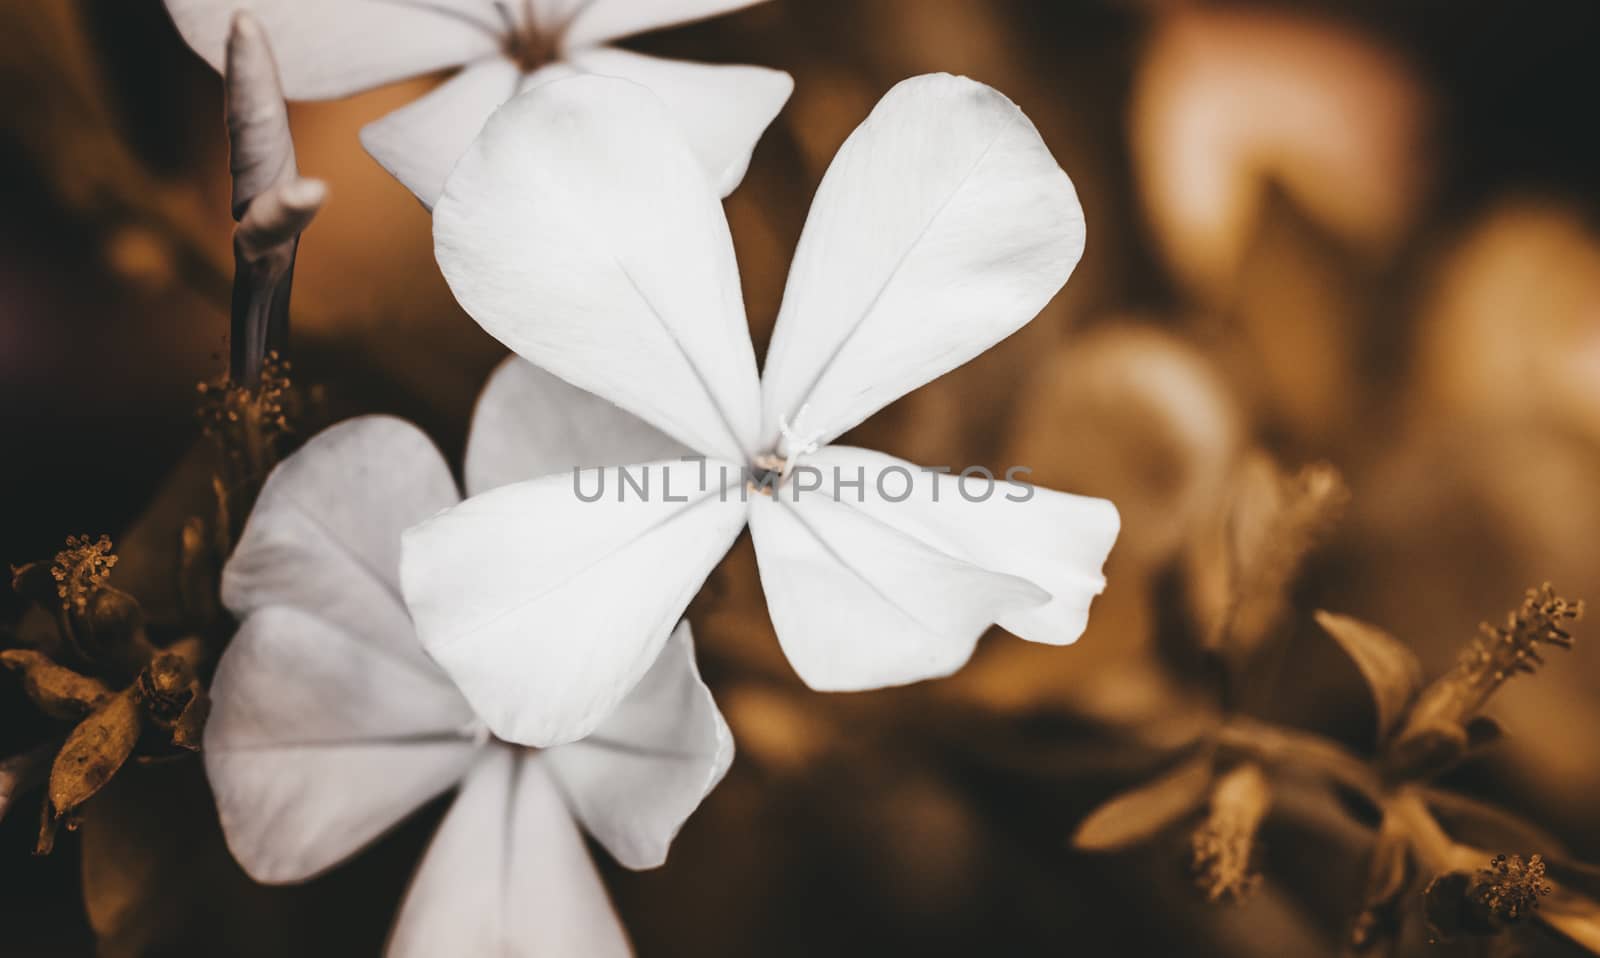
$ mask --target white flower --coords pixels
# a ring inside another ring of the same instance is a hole
[[[743,178],[754,145],[792,92],[792,79],[783,72],[753,66],[704,64],[651,57],[605,45],[635,34],[728,13],[761,0],[166,0],[168,10],[187,43],[216,68],[221,69],[230,19],[236,9],[254,13],[272,39],[290,99],[332,99],[450,67],[464,67],[440,88],[363,129],[362,141],[369,152],[427,206],[434,204],[450,171],[494,109],[521,90],[575,74],[595,73],[629,79],[650,86],[665,102],[722,196],[732,192]]]
[[[730,734],[696,669],[687,624],[677,628],[642,679],[586,740],[540,752],[492,740],[468,703],[420,647],[401,601],[397,574],[402,529],[460,500],[447,465],[426,437],[407,423],[382,416],[345,422],[315,437],[271,474],[224,575],[223,598],[243,623],[216,670],[203,754],[229,847],[253,878],[272,883],[305,880],[344,860],[430,799],[459,784],[461,789],[413,879],[390,940],[390,955],[625,955],[630,950],[574,819],[629,868],[658,866],[679,826],[728,770],[733,748]],[[535,457],[495,430],[508,417],[490,415],[475,424],[471,444],[478,473],[529,464]],[[543,389],[550,417],[561,416],[570,397],[584,427],[604,430],[571,387],[551,382]],[[545,453],[550,460],[604,452],[580,435],[577,442]],[[525,367],[496,377],[540,386],[545,376]]]
[[[586,736],[650,664],[698,587],[749,520],[769,608],[784,651],[803,680],[818,690],[863,689],[945,675],[961,667],[992,622],[1028,640],[1066,645],[1080,636],[1120,521],[1111,503],[1047,491],[967,502],[956,483],[876,452],[826,444],[892,400],[963,363],[1030,321],[1064,283],[1082,252],[1085,228],[1075,191],[1021,111],[992,88],[941,74],[909,80],[892,90],[845,144],[823,181],[796,255],[762,380],[758,378],[725,214],[659,99],[623,80],[584,76],[533,90],[501,108],[457,167],[434,214],[437,258],[459,301],[483,327],[527,360],[649,422],[707,460],[654,465],[655,493],[580,502],[573,474],[517,483],[474,498],[407,532],[402,565],[403,588],[423,643],[500,737],[529,744],[552,745]],[[809,495],[743,495],[743,469],[793,468],[796,457],[826,480]],[[896,469],[914,478],[904,502],[898,475],[886,494],[873,480]],[[848,483],[864,471],[865,489],[834,482],[834,466]]]

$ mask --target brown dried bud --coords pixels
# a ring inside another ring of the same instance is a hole
[[[209,712],[209,699],[194,670],[201,648],[198,639],[188,639],[157,655],[140,675],[136,685],[139,702],[153,724],[171,733],[173,744],[186,749],[197,749],[204,722]]]
[[[1206,645],[1235,660],[1249,656],[1269,637],[1282,620],[1288,606],[1288,591],[1309,552],[1325,538],[1348,504],[1349,493],[1338,471],[1328,463],[1312,465],[1291,476],[1264,454],[1249,460],[1237,480],[1227,522],[1228,603],[1220,618],[1212,624]]]
[[[75,827],[75,815],[79,808],[105,786],[126,761],[138,740],[141,729],[140,711],[134,691],[130,689],[116,694],[75,728],[57,756],[51,771],[37,854],[47,854],[52,850],[57,826],[63,822],[70,828]]]
[[[81,611],[68,613],[66,620],[70,638],[79,653],[88,661],[103,665],[122,676],[132,677],[148,662],[154,651],[147,637],[144,611],[133,595],[111,587],[101,587],[89,598]]]
[[[1192,867],[1198,883],[1210,902],[1243,901],[1258,888],[1261,876],[1252,869],[1256,833],[1270,806],[1271,792],[1264,773],[1258,765],[1244,764],[1235,768],[1219,779],[1212,793],[1208,818],[1195,832],[1192,839]]]
[[[112,694],[111,690],[99,680],[85,676],[57,664],[38,651],[24,649],[0,650],[0,663],[20,674],[25,692],[45,715],[59,719],[80,719],[106,702]]]

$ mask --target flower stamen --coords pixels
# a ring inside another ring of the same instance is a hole
[[[108,536],[103,535],[92,541],[88,535],[66,537],[66,548],[57,553],[50,569],[64,610],[82,613],[86,610],[89,597],[97,590],[103,587],[118,559],[112,552],[112,542]]]
[[[1481,869],[1476,876],[1474,897],[1493,917],[1507,923],[1518,921],[1539,906],[1539,899],[1552,893],[1553,887],[1546,879],[1546,866],[1540,855],[1534,854],[1525,863],[1521,856],[1499,854],[1491,861],[1488,868]]]
[[[1480,626],[1481,636],[1463,656],[1458,668],[1466,682],[1477,691],[1480,704],[1513,675],[1533,673],[1544,663],[1541,644],[1570,650],[1574,639],[1565,626],[1583,616],[1583,602],[1571,602],[1556,594],[1548,582],[1537,589],[1529,589],[1519,608],[1509,613],[1505,625],[1497,628],[1484,623]]]
[[[811,455],[817,452],[820,447],[821,432],[804,434],[802,425],[809,409],[809,404],[803,404],[799,410],[792,425],[784,417],[780,417],[779,424],[781,440],[779,447],[785,454],[781,475],[787,475],[792,471],[795,464],[802,456]]]
[[[548,35],[537,26],[531,0],[523,0],[520,17],[506,0],[495,0],[494,6],[501,19],[505,34],[504,48],[507,56],[517,63],[522,72],[531,73],[553,61],[556,47],[553,36]]]

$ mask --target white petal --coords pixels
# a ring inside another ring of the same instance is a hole
[[[477,749],[463,731],[474,716],[442,672],[349,635],[310,614],[288,608],[267,607],[247,617],[219,663],[211,689],[213,709],[205,729],[203,755],[228,845],[244,869],[260,882],[281,882],[307,879],[349,856],[423,803],[458,782]]]
[[[1025,115],[1001,94],[977,82],[947,75],[930,75],[905,81],[892,89],[842,147],[822,182],[800,241],[763,374],[763,436],[773,439],[784,419],[793,424],[804,407],[803,429],[826,443],[888,403],[978,355],[1031,320],[1064,284],[1084,249],[1084,221],[1074,189]]]
[[[475,408],[465,458],[465,483],[469,495],[476,495],[504,485],[558,473],[569,474],[574,466],[593,468],[678,459],[692,454],[691,450],[602,398],[587,393],[513,355],[501,363],[487,382]]]
[[[577,51],[566,61],[557,61],[526,75],[508,57],[490,57],[471,64],[437,90],[365,127],[360,136],[368,152],[430,208],[437,203],[450,172],[496,109],[518,92],[584,73],[621,78],[643,84],[662,99],[722,197],[732,193],[744,177],[754,147],[791,94],[794,83],[787,73],[756,66],[706,64],[664,59],[603,47]]]
[[[470,64],[438,88],[361,129],[360,139],[367,152],[430,208],[437,202],[450,171],[496,109],[518,91],[522,76],[519,66],[504,56],[494,56]]]
[[[542,753],[584,827],[620,862],[629,868],[653,868],[663,863],[676,832],[727,772],[735,751],[731,734],[696,666],[689,626],[685,621],[675,630],[656,663],[610,717],[589,738]]]
[[[713,461],[705,465],[710,483],[702,488],[699,462],[670,462],[628,468],[636,486],[620,486],[619,470],[586,471],[580,487],[571,472],[518,483],[476,497],[406,532],[402,573],[405,595],[423,642],[498,737],[521,744],[544,747],[572,742],[592,733],[650,668],[691,598],[742,528],[746,507],[740,500],[738,467]],[[595,502],[582,502],[578,494],[592,495],[602,475],[606,493]],[[718,479],[719,466],[732,479],[726,495]],[[635,493],[638,483],[648,483],[648,494]]]
[[[625,0],[534,0],[538,7],[537,23],[561,28],[563,47],[569,51],[653,30],[723,15],[754,5],[761,0]]]
[[[265,606],[284,605],[312,613],[344,632],[422,664],[428,661],[415,637],[399,589],[400,535],[410,526],[459,501],[454,481],[441,455],[426,436],[410,424],[387,416],[367,416],[343,422],[317,435],[277,467],[266,481],[222,577],[221,594],[225,605],[240,619]]]
[[[902,684],[947,675],[959,669],[970,657],[982,632],[1003,616],[1045,603],[1049,594],[1022,579],[983,569],[880,522],[850,504],[812,493],[793,498],[785,487],[772,498],[753,495],[750,519],[762,585],[781,646],[801,679],[818,691],[850,691]]]
[[[434,214],[436,251],[441,268],[461,305],[491,334],[528,360],[650,422],[671,436],[708,455],[742,463],[754,453],[760,396],[734,256],[724,213],[697,160],[660,100],[634,82],[582,75],[523,92],[495,113],[453,172]]]
[[[453,955],[516,958],[610,958],[632,954],[627,939],[573,820],[540,758],[497,746],[486,751],[443,821],[408,890],[387,947],[388,958],[434,958]]]
[[[754,147],[790,97],[794,82],[786,72],[755,66],[709,64],[656,58],[614,48],[603,47],[572,52],[570,62],[585,72],[632,80],[647,87],[664,101],[722,197],[733,193],[745,176]]]
[[[502,25],[490,0],[165,0],[170,16],[189,45],[220,72],[232,15],[240,9],[253,14],[264,27],[281,70],[285,90],[290,99],[317,99],[338,97],[496,54],[502,47]]]
[[[983,568],[1025,579],[1052,595],[1049,603],[1009,613],[997,620],[1000,626],[1027,640],[1063,646],[1077,640],[1086,626],[1091,601],[1106,585],[1101,571],[1120,529],[1120,516],[1112,502],[1025,485],[1023,475],[1013,484],[1000,475],[990,480],[976,472],[964,480],[957,475],[942,475],[875,451],[831,445],[802,460],[794,478],[799,479],[810,468],[823,488],[811,494],[842,499],[873,519]],[[860,488],[838,485],[841,478],[848,484],[864,478]]]

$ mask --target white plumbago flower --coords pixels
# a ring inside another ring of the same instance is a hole
[[[398,577],[402,530],[460,499],[445,461],[417,428],[384,416],[346,421],[314,438],[270,475],[223,577],[223,599],[242,624],[216,671],[203,754],[229,847],[249,875],[273,883],[306,880],[350,856],[430,799],[459,784],[460,790],[412,881],[391,936],[389,955],[627,955],[630,948],[577,828],[578,822],[628,868],[659,866],[676,831],[730,767],[732,738],[696,668],[687,623],[676,628],[641,679],[585,740],[542,751],[498,742],[418,642],[401,599]],[[561,440],[553,425],[573,400],[572,434],[566,448],[535,452],[498,431],[511,418],[494,413],[495,395],[487,395],[471,441],[476,475],[508,475],[523,466],[563,468],[562,455],[604,456],[609,421],[597,402],[519,362],[496,376],[498,395],[521,396],[533,389],[549,400],[543,436]],[[523,436],[538,439],[540,423],[517,420]]]
[[[362,142],[370,153],[426,205],[433,206],[450,171],[495,108],[523,89],[581,73],[627,78],[650,87],[665,102],[721,196],[731,193],[744,177],[754,145],[790,96],[793,80],[784,72],[754,66],[705,64],[649,57],[607,45],[614,41],[651,30],[717,16],[756,4],[762,0],[166,0],[168,11],[187,42],[212,65],[221,69],[230,18],[237,8],[253,12],[271,36],[291,99],[330,99],[455,66],[463,68],[438,89],[363,129]]]
[[[939,476],[877,452],[827,444],[894,399],[962,364],[1030,321],[1063,285],[1083,251],[1084,221],[1074,188],[1024,114],[1000,93],[968,79],[939,74],[906,81],[890,92],[844,145],[822,183],[795,258],[763,377],[758,379],[730,235],[721,206],[661,100],[635,83],[599,77],[572,78],[525,93],[498,111],[454,171],[434,215],[437,258],[460,303],[484,328],[529,361],[635,415],[705,460],[655,462],[653,494],[628,494],[622,469],[601,471],[613,493],[587,502],[576,472],[502,486],[407,531],[402,566],[403,589],[423,642],[499,737],[540,746],[587,736],[649,666],[702,581],[749,521],[770,612],[785,652],[801,678],[817,690],[858,690],[946,675],[961,667],[991,623],[1032,641],[1067,645],[1081,634],[1120,520],[1111,503],[1023,486],[970,502],[954,476]],[[777,485],[747,496],[753,475]]]

